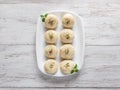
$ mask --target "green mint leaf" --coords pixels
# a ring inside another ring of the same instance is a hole
[[[73,71],[72,69],[71,74],[74,73],[74,69]]]
[[[45,18],[46,18],[48,14],[44,14],[46,15],[40,15],[40,16],[42,20],[42,22],[45,22]]]
[[[42,22],[45,22],[45,18],[42,18]]]
[[[47,17],[48,14],[47,13],[43,16]]]
[[[40,17],[44,17],[44,15],[40,15]]]
[[[74,68],[77,68],[77,64],[75,64]]]
[[[80,70],[76,69],[73,71],[77,72]]]
[[[79,70],[77,65],[76,63],[73,69],[72,68],[71,74],[75,72],[78,72]]]

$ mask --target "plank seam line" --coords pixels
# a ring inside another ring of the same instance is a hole
[[[0,87],[1,88],[44,88],[42,89],[48,88],[52,88],[50,89],[55,88],[84,88],[82,89],[87,88],[93,88],[93,89],[97,88],[100,89],[98,88],[105,89],[114,89],[112,88],[116,89],[120,89],[120,87]]]

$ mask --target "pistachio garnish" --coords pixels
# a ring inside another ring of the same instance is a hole
[[[52,39],[53,39],[53,33],[50,32],[49,34],[49,38]]]
[[[51,47],[48,53],[51,54],[53,51]]]
[[[70,66],[68,62],[66,65],[66,67],[69,67]]]
[[[70,38],[70,34],[68,33],[67,32],[65,36],[67,40],[68,39]]]
[[[50,68],[53,68],[53,64],[50,64]]]
[[[67,18],[65,21],[65,24],[69,24],[70,22],[69,18],[68,20]]]
[[[55,22],[52,18],[48,20],[50,21],[48,22],[51,26],[54,25],[54,21]]]
[[[68,54],[69,53],[69,49],[67,47],[65,50],[65,54]]]

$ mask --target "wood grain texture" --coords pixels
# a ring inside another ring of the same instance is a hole
[[[76,4],[72,4],[72,3],[67,5],[63,3],[59,5],[58,4],[57,8],[55,3],[52,4],[47,3],[43,4],[1,4],[0,7],[0,13],[1,11],[0,18],[0,44],[35,44],[35,35],[36,29],[37,19],[39,16],[41,14],[45,12],[50,10],[59,9],[59,10],[64,9],[76,12],[78,14],[83,17],[84,21],[84,26],[86,41],[86,45],[120,45],[120,8],[119,3],[107,3],[103,4],[93,3],[86,3],[88,4],[83,3],[82,6],[80,3]]]
[[[108,2],[112,3],[116,2],[116,3],[120,1],[118,0],[102,0],[98,1],[94,0],[77,0],[73,1],[67,0],[60,0],[62,1],[56,0],[43,0],[45,1],[41,0],[0,0],[0,3],[3,4],[11,4],[12,3],[13,4],[22,3],[20,4],[25,3],[47,3],[51,4],[49,3],[61,4],[65,3],[66,5],[66,3],[69,4],[73,3],[71,4],[85,3],[95,3],[93,2],[99,3],[103,3],[101,4],[105,3],[109,3]]]
[[[113,46],[87,46],[86,48],[85,59],[85,63],[83,68],[81,71],[79,76],[77,77],[73,77],[73,79],[67,80],[51,78],[47,78],[40,74],[36,64],[35,47],[32,45],[0,45],[0,87],[120,87],[120,59],[120,46],[115,47]]]
[[[119,90],[119,88],[0,88],[0,90]]]
[[[0,90],[57,90],[120,90],[120,33],[120,0],[64,0],[0,0]],[[84,22],[84,26],[86,41],[85,59],[85,63],[83,68],[79,76],[70,80],[59,80],[52,78],[46,78],[40,74],[37,68],[35,52],[35,36],[37,20],[38,16],[46,11],[55,10],[68,10],[73,11],[83,17]]]

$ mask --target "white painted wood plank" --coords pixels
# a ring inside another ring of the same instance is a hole
[[[119,88],[0,88],[0,90],[119,90]]]
[[[0,44],[34,44],[35,42],[35,35],[37,19],[39,16],[41,14],[46,11],[57,9],[64,9],[76,12],[77,13],[84,18],[84,27],[85,31],[86,43],[88,45],[120,45],[120,6],[117,0],[116,3],[99,3],[93,2],[95,3],[85,3],[81,4],[81,3],[76,4],[72,4],[72,3],[67,5],[63,3],[61,4],[50,3],[46,3],[42,2],[41,4],[0,4]],[[56,6],[57,4],[57,8]]]
[[[84,18],[85,29],[86,33],[86,44],[89,45],[120,45],[120,30],[119,32],[120,26],[120,20],[119,22],[120,16],[120,1],[118,0],[98,0],[100,1],[92,0],[75,0],[77,1],[61,0],[62,1],[54,0],[49,1],[47,0],[42,1],[40,0],[25,0],[27,1],[21,0],[0,0],[0,3],[41,3],[39,4],[19,4],[15,5],[11,4],[4,4],[0,5],[0,44],[34,44],[35,40],[35,36],[36,22],[38,15],[45,11],[52,10],[55,8],[60,9],[65,9],[69,10],[74,11]],[[119,75],[120,69],[120,64],[119,60],[120,48],[119,46],[113,47],[108,46],[108,47],[104,46],[100,47],[94,47],[88,46],[86,49],[85,65],[83,71],[82,69],[81,74],[82,75],[77,78],[75,78],[75,81],[66,81],[62,82],[62,81],[59,82],[52,79],[47,82],[45,82],[45,81],[41,75],[39,77],[39,71],[35,69],[37,68],[35,58],[35,54],[33,55],[35,51],[33,46],[32,45],[28,46],[20,45],[22,46],[6,45],[0,45],[0,87],[118,87],[120,86],[120,79]],[[0,88],[0,90],[25,90],[52,89],[60,90],[60,88]],[[76,88],[74,89],[85,90],[119,90],[119,88],[81,88]],[[70,89],[67,88],[67,90],[72,90],[75,88],[68,88]],[[62,88],[62,90],[64,89],[65,90],[66,88]]]
[[[77,0],[73,1],[67,0],[63,1],[65,0],[58,1],[60,0],[49,0],[51,1],[47,0],[42,1],[44,0],[0,0],[0,2],[1,4],[6,3],[15,3],[13,4],[18,3],[50,3],[48,4],[53,3],[60,3],[58,4],[65,3],[69,4],[73,3],[71,4],[85,3],[92,3],[90,2],[94,3],[93,2],[101,3],[112,2],[110,3],[119,2],[119,0],[104,0],[106,1],[102,0],[97,1],[95,0]]]
[[[0,45],[0,87],[120,87],[120,46],[87,46],[86,48],[85,59],[85,63],[83,68],[79,76],[74,78],[70,80],[57,79],[53,78],[47,78],[40,74],[38,69],[37,68],[35,52],[35,46],[31,45]]]

